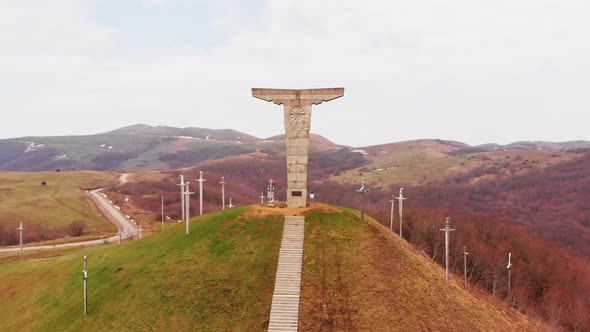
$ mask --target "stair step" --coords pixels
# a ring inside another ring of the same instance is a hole
[[[283,236],[280,247],[277,271],[275,281],[275,287],[273,295],[268,331],[298,331],[298,326],[299,304],[301,284],[301,279],[304,237],[304,216],[287,216],[284,220]]]

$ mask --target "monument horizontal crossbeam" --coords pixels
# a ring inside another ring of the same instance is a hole
[[[325,101],[329,101],[343,96],[344,92],[344,88],[333,88],[311,89],[304,89],[300,90],[290,89],[279,89],[257,88],[253,88],[252,93],[254,97],[280,105],[315,105],[319,104]]]

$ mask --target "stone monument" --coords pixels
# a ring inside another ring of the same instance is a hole
[[[309,133],[311,126],[311,109],[312,105],[317,105],[325,101],[329,101],[343,96],[345,88],[304,89],[306,90],[252,88],[252,94],[254,97],[280,105],[284,105],[284,119],[286,135],[288,184],[287,193],[287,205],[289,208],[294,207],[305,207],[307,195],[308,149],[309,141]]]

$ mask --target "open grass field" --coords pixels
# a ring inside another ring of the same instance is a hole
[[[282,230],[281,218],[271,216],[259,219],[244,219],[241,215],[244,209],[235,209],[222,213],[216,213],[192,219],[190,236],[184,234],[184,224],[167,225],[165,231],[137,241],[92,248],[59,251],[52,255],[49,251],[33,254],[26,253],[26,259],[20,262],[7,255],[0,256],[0,295],[0,331],[78,331],[82,330],[105,331],[149,330],[170,331],[217,331],[221,330],[250,331],[264,330],[268,322]],[[83,316],[82,277],[83,255],[88,255],[89,275],[89,315]]]
[[[514,311],[510,311],[488,295],[464,290],[461,281],[453,279],[447,286],[444,280],[444,270],[435,264],[409,244],[393,234],[373,220],[363,224],[358,222],[358,213],[348,209],[343,213],[331,213],[317,212],[306,217],[303,273],[299,323],[301,331],[544,331],[544,327],[530,320],[525,316]]]
[[[26,229],[24,235],[25,242],[33,242],[62,237],[70,234],[68,228],[74,221],[83,221],[86,225],[83,233],[88,236],[96,236],[116,231],[113,225],[101,214],[83,189],[114,185],[118,174],[111,172],[77,171],[75,172],[48,172],[36,173],[14,172],[0,172],[0,230],[0,241],[13,242],[17,237],[16,227],[22,220]],[[40,186],[43,180],[47,181],[47,186]]]

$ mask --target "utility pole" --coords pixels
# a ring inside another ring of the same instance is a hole
[[[507,267],[508,273],[508,289],[507,300],[509,307],[510,305],[510,300],[511,282],[511,269],[512,265],[511,260],[511,252],[509,252],[508,259],[508,263]]]
[[[263,205],[264,203],[264,193],[262,192],[260,197],[261,203],[259,204]]]
[[[119,246],[121,244],[122,234],[121,229],[118,229],[118,235],[119,237],[118,242]]]
[[[369,188],[366,188],[364,184],[364,177],[362,180],[362,184],[361,188],[357,190],[361,195],[361,212],[360,221],[363,222],[364,222],[364,205],[365,195],[368,191],[369,193]]]
[[[392,200],[388,201],[391,203],[390,222],[390,231],[393,231],[393,218],[394,210],[395,196],[396,195],[392,194]]]
[[[467,258],[468,252],[466,251],[466,247],[464,247],[463,256],[464,254],[464,289],[468,288],[467,287]]]
[[[181,195],[181,210],[182,220],[185,220],[185,190],[186,192],[185,187],[184,176],[182,175],[180,175],[181,181],[180,185],[179,183]]]
[[[267,192],[268,204],[272,204],[274,201],[274,195],[275,187],[274,182],[271,178],[269,181],[269,184],[267,188]]]
[[[139,227],[139,239],[142,239],[142,227],[140,222]]]
[[[164,226],[164,197],[162,194],[161,199],[161,215],[162,213],[161,220],[161,224],[162,230],[163,232]]]
[[[399,234],[403,239],[403,230],[402,232],[403,224],[403,219],[402,221],[403,213],[403,200],[408,199],[404,197],[403,196],[403,192],[404,188],[400,188],[399,195],[399,197],[393,197],[399,200],[398,207],[399,211],[400,225],[400,230]]]
[[[224,187],[226,182],[224,181],[224,177],[222,176],[220,184],[221,184],[222,192],[222,209],[224,212],[225,208],[225,189]]]
[[[184,214],[185,222],[188,224],[190,222],[190,195],[192,194],[190,191],[190,182],[186,182],[185,185],[185,189],[184,196],[185,194],[184,201]],[[188,233],[188,225],[187,226],[187,235]]]
[[[23,257],[23,233],[24,229],[23,224],[24,223],[20,222],[20,226],[16,229],[20,232],[20,242],[19,240],[20,246],[20,252],[19,254],[20,256],[21,261]]]
[[[87,281],[88,279],[87,260],[87,256],[84,256],[84,267],[83,271],[84,291],[84,315],[87,315],[88,295]]]
[[[199,179],[195,179],[199,182],[199,189],[200,207],[200,216],[202,216],[203,212],[203,182],[207,181],[203,178],[203,173],[204,172],[200,171],[200,177]]]
[[[185,200],[185,210],[186,208],[185,214],[186,232],[187,236],[189,234],[190,220],[190,195],[194,194],[194,192],[190,192],[190,182],[186,182],[185,187],[186,191],[185,192],[186,197]]]
[[[448,269],[449,263],[449,234],[451,231],[455,231],[455,229],[451,229],[450,226],[450,217],[447,217],[445,223],[445,228],[440,230],[445,232],[445,278],[446,282],[448,282],[449,276],[449,267]],[[400,195],[401,197],[401,193],[400,191]]]
[[[228,208],[231,209],[234,207],[232,203],[232,199],[230,196],[229,201],[229,203]]]

